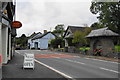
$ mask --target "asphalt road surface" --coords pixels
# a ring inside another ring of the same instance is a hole
[[[68,78],[75,78],[73,79],[78,78],[118,78],[119,71],[118,70],[118,63],[109,61],[99,60],[95,59],[85,58],[80,57],[66,54],[60,54],[56,52],[56,53],[51,52],[47,51],[33,50],[17,50],[16,52],[23,55],[26,53],[31,53],[35,55],[35,61],[39,63],[39,64],[44,66]]]

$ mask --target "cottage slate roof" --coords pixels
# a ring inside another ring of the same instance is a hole
[[[51,32],[46,32],[48,33],[45,33],[36,37],[31,40],[33,40],[41,38],[49,33],[53,34],[53,36],[54,34],[56,38],[56,35]]]
[[[77,30],[84,31],[85,27],[73,26],[68,26],[72,32],[73,33],[77,31]]]
[[[64,36],[64,38],[67,32],[69,28],[71,32],[74,33],[77,31],[85,31],[83,30],[87,27],[74,26],[68,26],[65,32]]]
[[[105,36],[120,36],[118,34],[108,29],[108,27],[107,27],[105,28],[104,28],[93,30],[86,36],[87,38],[92,37]]]
[[[33,38],[37,36],[35,35],[42,34],[41,32],[35,33],[34,31],[34,33],[30,35],[29,39],[32,39]]]

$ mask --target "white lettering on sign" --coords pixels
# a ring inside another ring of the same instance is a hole
[[[30,54],[26,53],[25,55],[24,53],[24,59],[23,68],[33,68],[34,70],[34,54]]]

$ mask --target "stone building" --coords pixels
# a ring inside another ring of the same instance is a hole
[[[114,41],[119,35],[118,34],[113,32],[114,31],[109,30],[108,27],[104,28],[93,30],[85,37],[90,39],[90,49],[89,53],[92,54],[93,54],[95,49],[100,49],[101,47],[102,51],[102,55],[105,56],[111,56],[109,57],[113,56],[114,50]]]

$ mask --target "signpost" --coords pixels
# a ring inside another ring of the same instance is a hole
[[[34,69],[34,54],[25,54],[24,57],[23,69],[27,68],[31,68]]]

